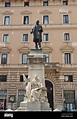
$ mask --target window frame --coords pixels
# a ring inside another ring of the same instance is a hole
[[[23,75],[20,75],[20,82],[24,82]],[[28,75],[25,75],[26,78],[28,78]]]
[[[43,1],[43,6],[48,6],[48,1]]]
[[[63,95],[64,99],[64,110],[68,111],[72,111],[71,108],[68,108],[67,109],[67,104],[72,104],[72,110],[74,107],[75,109],[75,90],[64,90],[63,93],[64,97]],[[68,106],[70,107],[70,105]]]
[[[22,38],[23,36],[22,41],[24,42],[28,42],[28,35],[29,34],[23,34]],[[27,40],[25,40],[26,37],[27,39]],[[24,37],[25,37],[25,38],[24,38]]]
[[[69,24],[69,15],[68,14],[64,14],[62,17],[63,24]]]
[[[24,1],[24,7],[29,7],[29,1]]]
[[[7,53],[2,53],[1,56],[1,64],[7,64],[7,57],[8,57]],[[5,55],[4,57],[3,59],[3,55]],[[4,61],[3,62],[3,60],[4,60]]]
[[[22,57],[22,64],[27,64],[28,61],[27,56],[28,55],[27,53],[22,53]],[[26,62],[24,62],[24,58],[26,58],[26,61],[25,59]],[[23,57],[24,56],[26,56],[26,57]]]
[[[0,82],[7,82],[7,75],[0,75]],[[1,77],[2,77],[2,78],[1,79]]]
[[[48,33],[44,33],[43,36],[43,41],[44,42],[48,42],[49,40],[49,34]],[[44,40],[44,39],[48,39],[46,40]]]
[[[73,82],[73,75],[64,75],[64,82]]]
[[[24,24],[28,25],[29,23],[29,16],[23,16],[23,24],[26,25]],[[26,21],[27,19],[27,23]]]
[[[43,18],[43,24],[49,24],[49,15],[44,15]]]
[[[11,3],[9,2],[5,2],[5,7],[10,7],[11,5]]]
[[[70,33],[66,32],[63,34],[63,41],[66,42],[70,42],[71,40],[70,41],[71,37],[70,39]]]
[[[9,40],[9,34],[3,34],[3,42],[8,42]],[[6,37],[6,38],[5,39],[5,37]]]
[[[71,62],[72,58],[72,54],[69,52],[65,52],[64,55],[64,64],[71,64],[72,60]],[[68,55],[70,56],[67,56]]]
[[[10,23],[10,16],[5,16],[4,19],[4,25],[9,25]]]
[[[63,5],[68,5],[68,0],[63,0]]]

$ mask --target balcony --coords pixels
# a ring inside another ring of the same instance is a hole
[[[61,64],[59,65],[63,68],[77,68],[77,64]]]
[[[60,63],[58,62],[53,62],[51,63],[45,63],[45,67],[48,68],[60,68]]]
[[[77,64],[62,64],[58,62],[53,62],[51,63],[45,63],[45,67],[47,68],[51,68],[55,69],[58,68],[56,69],[65,68],[77,68]]]

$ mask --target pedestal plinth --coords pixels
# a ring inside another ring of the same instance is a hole
[[[35,101],[37,102],[29,102],[23,101],[22,103],[21,101],[20,107],[15,111],[51,111],[51,109],[49,107],[49,103],[45,102]]]
[[[47,97],[47,90],[45,86],[45,74],[44,70],[45,72],[45,66],[44,68],[45,62],[45,58],[44,54],[43,54],[41,49],[32,49],[29,55],[28,56],[28,75],[30,79],[30,80],[29,84],[33,84],[29,87],[31,88],[32,88],[31,90],[32,92],[33,90],[34,89],[35,93],[32,95],[29,94],[28,99],[26,95],[25,94],[24,101],[20,103],[20,107],[16,110],[19,111],[51,111],[51,109],[50,109]],[[37,86],[37,87],[38,88],[34,88],[35,86],[36,87],[36,84],[40,83],[39,84],[41,83],[42,85],[41,87]],[[38,83],[36,83],[37,81],[38,79]],[[33,88],[31,87],[33,86],[34,87]],[[28,93],[30,91],[29,89]]]

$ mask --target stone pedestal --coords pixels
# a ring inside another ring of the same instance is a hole
[[[39,76],[40,80],[41,79],[43,86],[45,86],[45,74],[44,70],[45,70],[44,66],[45,62],[45,56],[43,54],[41,49],[32,49],[30,52],[29,56],[28,54],[28,76],[32,78],[34,78],[35,75]]]
[[[30,79],[32,79],[36,76],[34,75],[38,76],[41,81],[43,87],[42,88],[42,92],[40,97],[42,97],[37,101],[32,101],[26,100],[26,97],[24,97],[24,101],[20,103],[20,107],[16,110],[19,111],[51,111],[50,106],[49,108],[49,104],[47,98],[47,90],[45,86],[45,75],[44,77],[45,73],[44,70],[45,70],[44,66],[45,62],[45,56],[43,54],[41,49],[32,49],[29,55],[28,56],[28,75]]]
[[[49,107],[49,103],[45,102],[38,102],[40,101],[32,102],[28,102],[24,101],[20,103],[20,107],[15,111],[51,111],[51,109]]]

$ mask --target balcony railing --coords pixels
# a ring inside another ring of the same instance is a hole
[[[52,68],[77,68],[77,64],[62,64],[58,62],[55,62],[51,63],[45,63],[45,66],[49,68],[49,67]]]
[[[54,68],[59,68],[60,67],[60,63],[58,62],[53,62],[51,63],[45,63],[46,68],[47,67]]]
[[[65,68],[77,68],[77,64],[60,64],[60,67]]]

